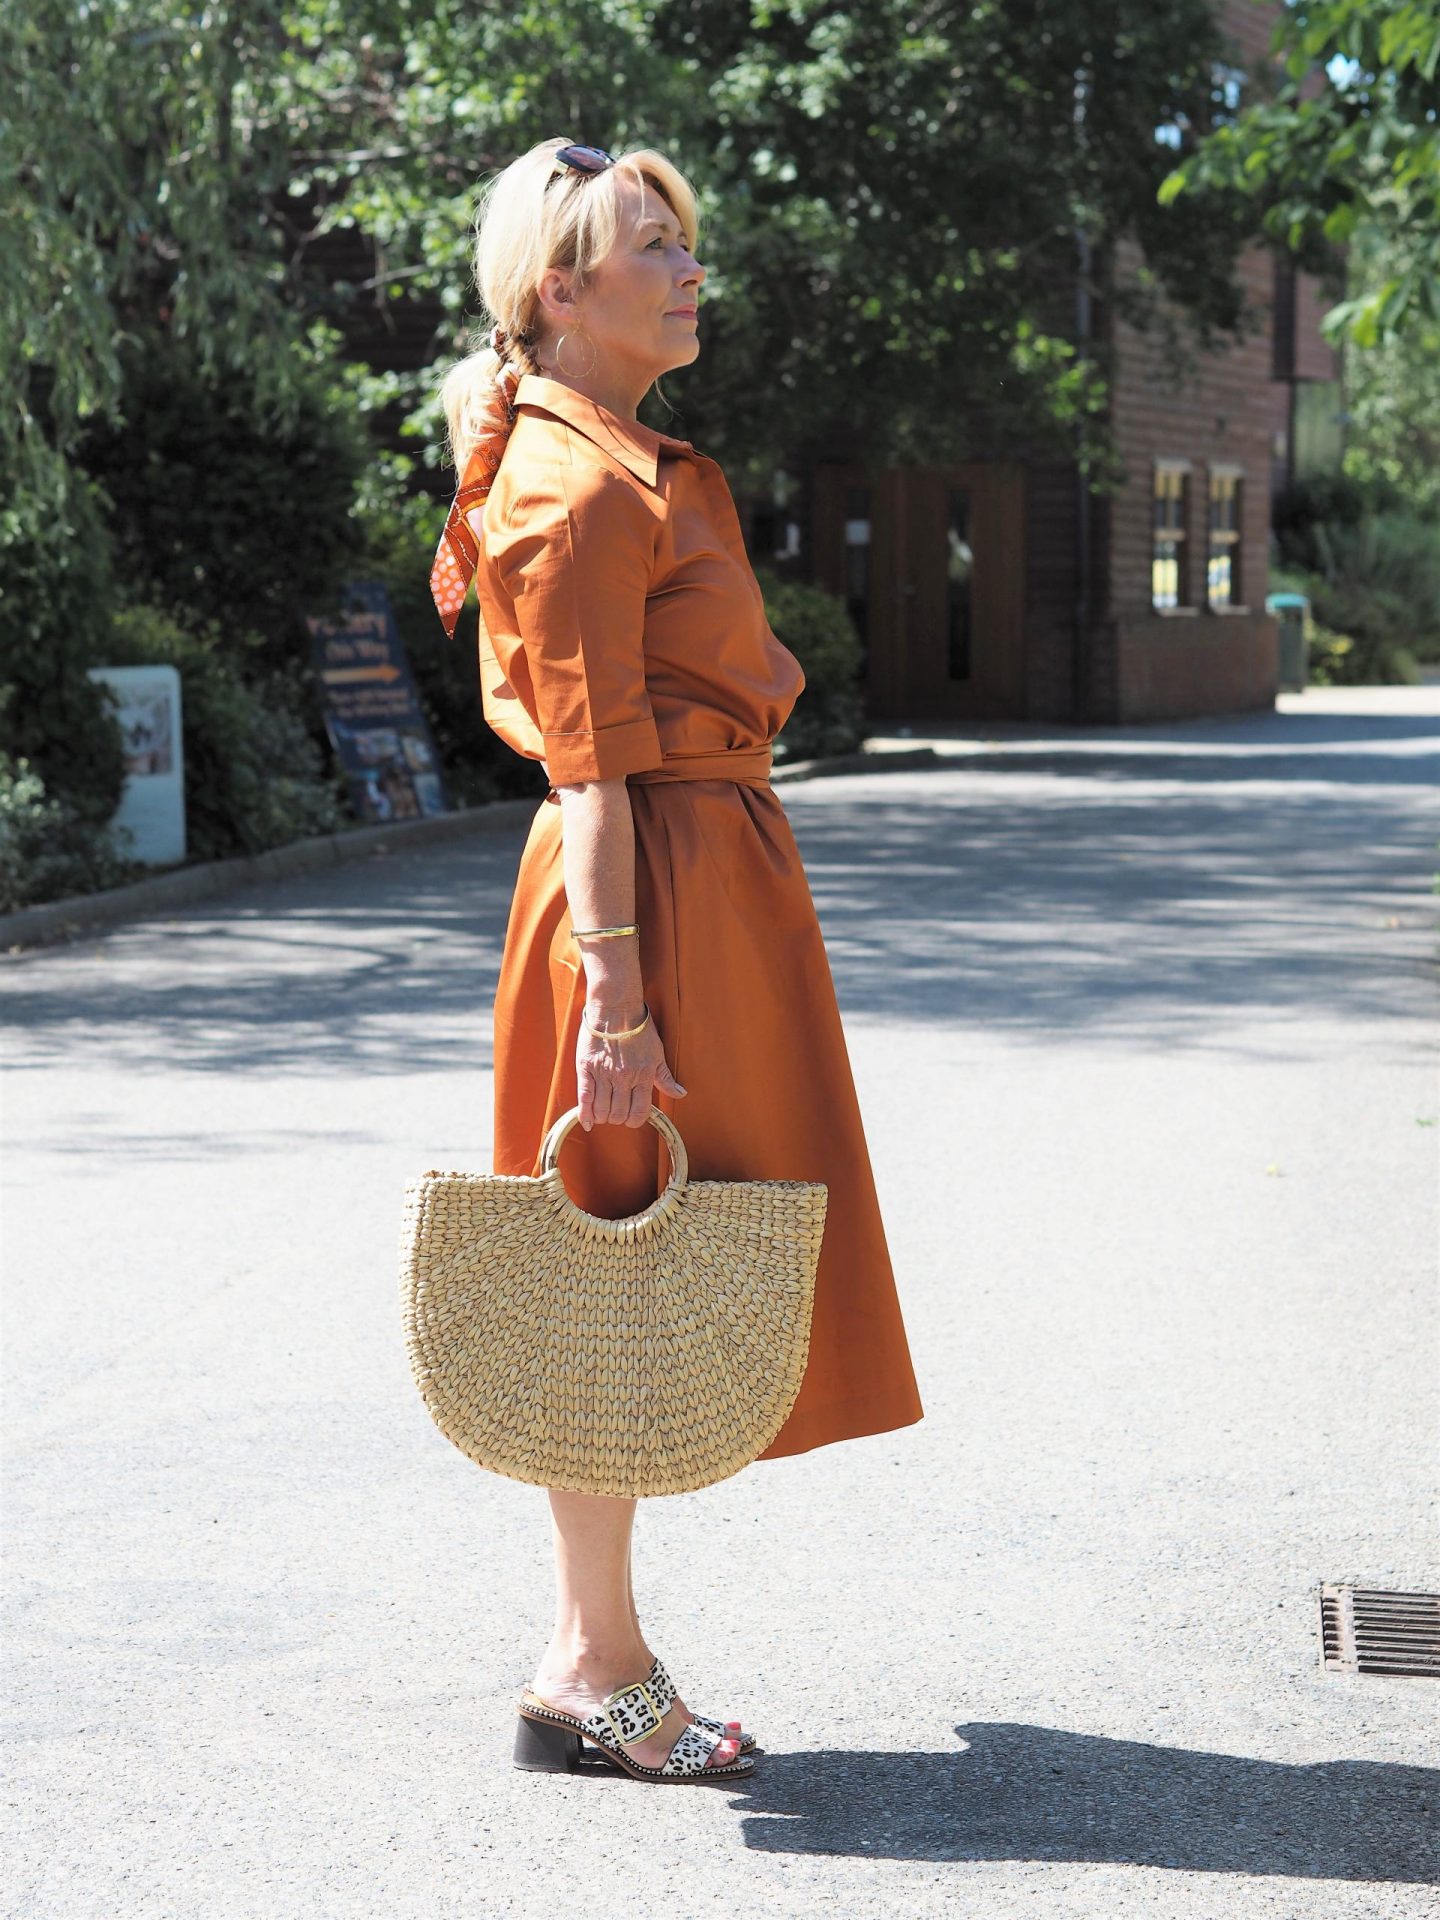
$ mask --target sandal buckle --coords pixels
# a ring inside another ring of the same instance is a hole
[[[664,1715],[659,1710],[648,1685],[642,1682],[617,1689],[603,1702],[601,1708],[621,1744],[643,1740],[663,1725]]]

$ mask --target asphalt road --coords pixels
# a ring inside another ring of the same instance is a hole
[[[9,1035],[5,1155],[8,1838],[3,1912],[29,1920],[549,1920],[549,1915],[1004,1916],[1422,1916],[1440,1902],[1440,1741],[1436,1682],[1326,1674],[1317,1658],[1320,1581],[1437,1590],[1436,1424],[1438,691],[1291,697],[1277,715],[1068,736],[1001,728],[935,770],[822,779],[783,787],[827,936],[928,1417],[916,1428],[753,1468],[717,1489],[641,1507],[637,1588],[651,1635],[694,1708],[743,1715],[768,1748],[751,1783],[692,1789],[520,1774],[508,1764],[514,1699],[548,1633],[549,1549],[542,1495],[474,1469],[433,1427],[407,1375],[393,1258],[404,1178],[429,1166],[490,1167],[489,1004],[520,838],[499,833],[308,875],[0,964]]]

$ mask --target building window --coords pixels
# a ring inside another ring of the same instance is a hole
[[[953,680],[967,681],[971,676],[972,590],[974,558],[970,540],[970,496],[967,490],[952,487],[949,491],[947,535],[947,676]]]
[[[1207,604],[1212,609],[1238,608],[1242,600],[1240,573],[1243,481],[1239,469],[1212,467],[1209,476],[1207,579]]]
[[[1153,486],[1152,544],[1152,607],[1161,612],[1190,605],[1189,578],[1186,550],[1189,496],[1189,466],[1188,462],[1162,460],[1155,463]]]

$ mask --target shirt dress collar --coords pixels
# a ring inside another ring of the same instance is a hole
[[[700,457],[691,443],[659,432],[638,421],[627,420],[565,384],[532,373],[520,376],[514,398],[516,408],[530,406],[558,417],[620,461],[649,487],[656,485],[660,454],[685,454],[698,461]]]

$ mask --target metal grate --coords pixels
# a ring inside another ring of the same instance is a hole
[[[1440,1678],[1440,1594],[1386,1591],[1327,1584],[1320,1587],[1322,1661],[1326,1670],[1391,1675],[1412,1675]]]

